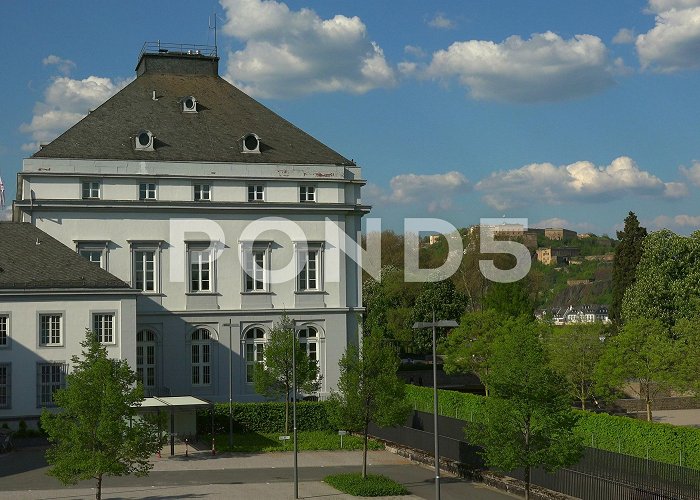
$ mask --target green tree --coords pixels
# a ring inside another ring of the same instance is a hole
[[[75,484],[79,481],[94,478],[97,482],[95,499],[100,500],[103,476],[147,475],[153,464],[148,462],[151,455],[158,452],[164,443],[156,425],[147,419],[136,418],[135,408],[143,399],[143,387],[136,384],[137,378],[125,360],[108,359],[106,347],[101,345],[93,332],[88,331],[82,344],[82,357],[72,356],[73,371],[66,378],[66,387],[57,391],[53,396],[59,411],[54,413],[44,409],[41,416],[41,424],[52,444],[45,454],[50,467],[48,473],[66,484]]]
[[[625,322],[637,318],[659,319],[669,331],[677,321],[683,318],[693,318],[697,313],[700,300],[700,232],[696,232],[688,237],[678,235],[668,230],[662,230],[650,234],[644,239],[642,256],[637,267],[636,280],[626,291],[622,306],[622,318]]]
[[[501,314],[513,317],[524,316],[534,320],[534,303],[530,296],[528,286],[528,280],[520,280],[512,283],[500,283],[496,282],[492,283],[483,300],[483,309],[493,309]]]
[[[626,290],[635,283],[635,274],[642,255],[642,244],[647,235],[647,229],[640,226],[637,216],[630,211],[624,222],[624,230],[616,232],[619,243],[615,249],[613,265],[612,288],[612,303],[609,311],[611,320],[616,323],[620,322],[622,314],[622,304]]]
[[[577,324],[553,329],[552,334],[548,336],[547,348],[552,368],[566,380],[568,391],[571,397],[580,401],[581,409],[586,410],[586,401],[593,397],[595,393],[595,368],[603,353],[603,343],[601,339],[604,329],[602,324]]]
[[[461,317],[467,305],[467,299],[463,294],[457,291],[454,284],[449,279],[444,281],[424,283],[413,307],[411,318],[411,324],[418,322],[433,322],[433,312],[436,320],[455,320]],[[432,351],[432,331],[428,329],[422,329],[413,331],[413,346],[417,353],[428,353]],[[447,333],[441,328],[438,332],[438,341],[442,340]]]
[[[608,390],[620,388],[623,384],[645,402],[647,420],[652,422],[652,406],[658,394],[680,385],[681,371],[681,353],[678,348],[678,344],[672,340],[660,320],[640,318],[627,322],[617,334],[607,339],[603,354],[596,368],[596,380],[601,389]]]
[[[521,468],[525,470],[525,498],[529,498],[531,469],[540,467],[550,471],[573,464],[580,458],[582,451],[582,441],[573,433],[577,418],[570,405],[570,399],[561,377],[549,367],[544,348],[540,339],[539,325],[521,317],[507,321],[499,330],[493,353],[493,366],[487,378],[493,395],[484,400],[484,423],[467,427],[467,437],[474,443],[483,447],[485,460],[489,466],[505,471]]]
[[[696,316],[691,318],[683,318],[678,321],[673,329],[673,334],[676,339],[680,353],[681,361],[679,366],[680,372],[680,382],[681,388],[693,391],[697,396],[700,395],[700,316]]]
[[[459,374],[472,373],[477,375],[485,388],[486,396],[489,396],[488,376],[492,365],[493,347],[498,329],[504,323],[503,316],[493,310],[488,310],[477,312],[465,313],[460,320],[460,325],[449,333],[445,341],[445,361],[444,368],[446,373],[450,374],[461,373]]]
[[[285,397],[285,434],[289,433],[289,405],[293,390],[294,360],[296,364],[296,380],[297,392],[310,393],[319,390],[321,380],[317,361],[310,359],[304,347],[297,341],[294,323],[286,314],[273,327],[269,333],[269,339],[264,348],[263,355],[263,362],[256,365],[254,371],[254,385],[256,392],[270,398],[276,398]]]
[[[361,348],[349,345],[339,363],[340,373],[337,392],[332,395],[332,399],[337,405],[334,414],[335,423],[340,427],[353,431],[362,432],[364,437],[362,471],[362,477],[367,478],[367,457],[368,427],[371,422],[381,426],[391,426],[403,423],[411,410],[410,404],[405,399],[404,383],[397,375],[399,359],[393,346],[379,335],[368,335],[363,337]]]

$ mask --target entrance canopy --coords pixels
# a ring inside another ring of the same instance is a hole
[[[165,409],[180,410],[193,409],[212,405],[210,402],[193,396],[176,396],[172,397],[148,397],[143,400],[140,405],[135,405],[134,407],[139,409],[150,410],[148,409],[157,410]]]

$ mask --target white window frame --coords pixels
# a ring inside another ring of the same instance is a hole
[[[145,293],[158,293],[159,289],[159,249],[156,247],[139,247],[133,247],[132,254],[132,279],[133,287]],[[149,260],[147,258],[148,252],[153,255],[152,263],[153,265],[152,290],[147,286],[150,281],[147,278],[149,272],[148,267]],[[141,282],[139,287],[139,280]]]
[[[206,294],[215,293],[216,288],[215,278],[216,274],[214,252],[207,242],[202,244],[188,244],[188,293],[197,294]],[[208,273],[208,278],[206,281],[203,276]],[[205,289],[205,282],[207,283]]]
[[[242,249],[241,262],[243,262],[242,271],[242,279],[243,277],[242,289],[243,293],[265,293],[269,292],[270,252],[270,243],[266,245],[258,245],[242,244]]]
[[[206,387],[211,386],[213,377],[212,371],[213,347],[211,329],[204,327],[197,327],[190,335],[190,364],[191,368],[190,377],[190,382],[193,387]],[[207,338],[203,339],[199,338],[195,339],[195,335],[200,338],[202,332],[207,332]]]
[[[81,184],[81,197],[83,200],[94,199],[101,199],[101,182],[97,180],[83,180]]]
[[[158,187],[156,181],[145,181],[139,183],[139,200],[144,201],[148,201],[157,200],[157,189]]]
[[[99,342],[104,345],[117,345],[117,335],[118,331],[117,326],[117,320],[116,313],[112,311],[107,312],[94,312],[91,314],[93,331],[97,336]]]
[[[158,375],[157,371],[158,363],[158,338],[156,332],[149,328],[143,328],[138,330],[136,338],[136,364],[137,380],[140,381],[145,389],[156,389],[158,382]],[[153,384],[149,384],[149,379],[150,375],[149,370],[152,370],[152,378]],[[149,350],[152,351],[152,363],[150,358]]]
[[[0,363],[0,409],[11,409],[12,405],[12,364],[3,362],[4,363]]]
[[[11,318],[9,313],[0,313],[0,350],[5,349],[9,349],[11,345]]]
[[[262,202],[266,201],[265,191],[266,191],[264,184],[248,184],[247,187],[247,202]]]
[[[67,370],[67,365],[63,362],[54,361],[48,362],[37,363],[37,391],[36,395],[37,403],[37,408],[46,407],[54,407],[55,403],[53,399],[53,395],[57,389],[64,388],[66,384],[65,377]],[[48,373],[46,373],[48,380],[44,381],[44,367],[48,368]]]
[[[39,347],[62,347],[64,344],[64,314],[59,312],[39,312],[38,317]],[[48,331],[43,330],[45,325],[48,326]],[[58,336],[56,339],[56,327],[58,332]],[[44,319],[48,320],[45,323]]]
[[[204,201],[212,201],[211,192],[211,184],[202,182],[193,184],[193,200],[197,202]]]
[[[247,329],[243,336],[243,353],[245,365],[245,382],[250,385],[254,383],[254,369],[257,364],[262,364],[264,360],[264,347],[267,341],[267,335],[265,329],[261,326],[254,326]]]
[[[323,243],[310,243],[298,245],[296,249],[297,265],[298,272],[296,282],[296,291],[301,293],[308,292],[318,292],[323,291],[323,271],[324,249]],[[315,254],[315,260],[310,259],[311,254]]]
[[[314,185],[303,184],[299,186],[299,201],[302,203],[313,203],[317,202],[317,187]]]
[[[322,338],[321,328],[312,324],[305,324],[296,327],[296,334],[297,340],[304,350],[305,350],[308,357],[316,362],[319,376],[322,376],[321,344]],[[308,333],[311,328],[315,331],[315,337],[309,337]]]

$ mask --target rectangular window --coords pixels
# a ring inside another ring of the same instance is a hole
[[[97,335],[99,342],[103,344],[115,344],[114,319],[114,314],[101,314],[93,314],[93,330]]]
[[[155,258],[156,252],[153,250],[136,250],[134,253],[134,287],[139,290],[146,292],[156,292],[156,265]]]
[[[248,185],[248,202],[260,202],[264,201],[264,185]]]
[[[298,291],[316,291],[321,290],[320,275],[320,262],[321,252],[319,248],[311,249],[299,251],[298,255],[299,263],[301,269],[298,276]]]
[[[259,364],[263,362],[264,344],[257,342],[255,343],[246,343],[246,383],[254,383],[254,373],[256,364]]]
[[[212,275],[213,264],[212,259],[212,252],[209,250],[202,250],[190,249],[190,292],[194,293],[199,292],[213,292]]]
[[[0,348],[8,347],[10,340],[10,323],[8,315],[0,315]]]
[[[59,389],[65,387],[65,376],[67,365],[61,362],[53,362],[49,363],[41,363],[37,364],[37,407],[50,406],[54,406],[54,393]]]
[[[90,250],[84,249],[86,250],[80,250],[79,254],[91,262],[96,264],[101,267],[103,267],[103,251],[99,250]]]
[[[140,183],[139,190],[139,200],[156,200],[156,183]]]
[[[266,291],[266,287],[267,251],[260,249],[254,249],[245,253],[245,292],[259,292]]]
[[[82,199],[100,199],[100,183],[97,181],[82,181]]]
[[[61,346],[63,342],[62,335],[62,314],[42,314],[39,316],[40,326],[40,346]]]
[[[6,409],[11,408],[11,364],[0,364],[0,408]]]
[[[211,201],[211,189],[209,184],[194,184],[194,201]]]
[[[301,185],[300,188],[300,202],[316,202],[316,186],[305,186]]]

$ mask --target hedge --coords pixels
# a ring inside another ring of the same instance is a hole
[[[671,464],[700,469],[700,429],[646,421],[620,416],[576,410],[579,416],[576,431],[588,446]],[[485,398],[477,395],[439,389],[439,414],[473,422],[480,422],[482,415],[481,409]],[[432,388],[406,385],[407,397],[416,410],[433,412],[433,395]]]
[[[284,432],[285,416],[285,402],[242,403],[235,401],[232,405],[232,413],[235,430],[269,433]],[[297,403],[297,427],[299,431],[314,430],[335,430],[329,421],[330,408],[331,402],[327,401],[314,402],[306,401]],[[214,424],[216,433],[228,432],[229,427],[229,403],[219,403],[215,405]],[[211,430],[211,414],[209,410],[198,411],[197,425],[199,434],[209,434]],[[291,430],[292,418],[292,409],[290,404],[289,413],[289,425]]]

